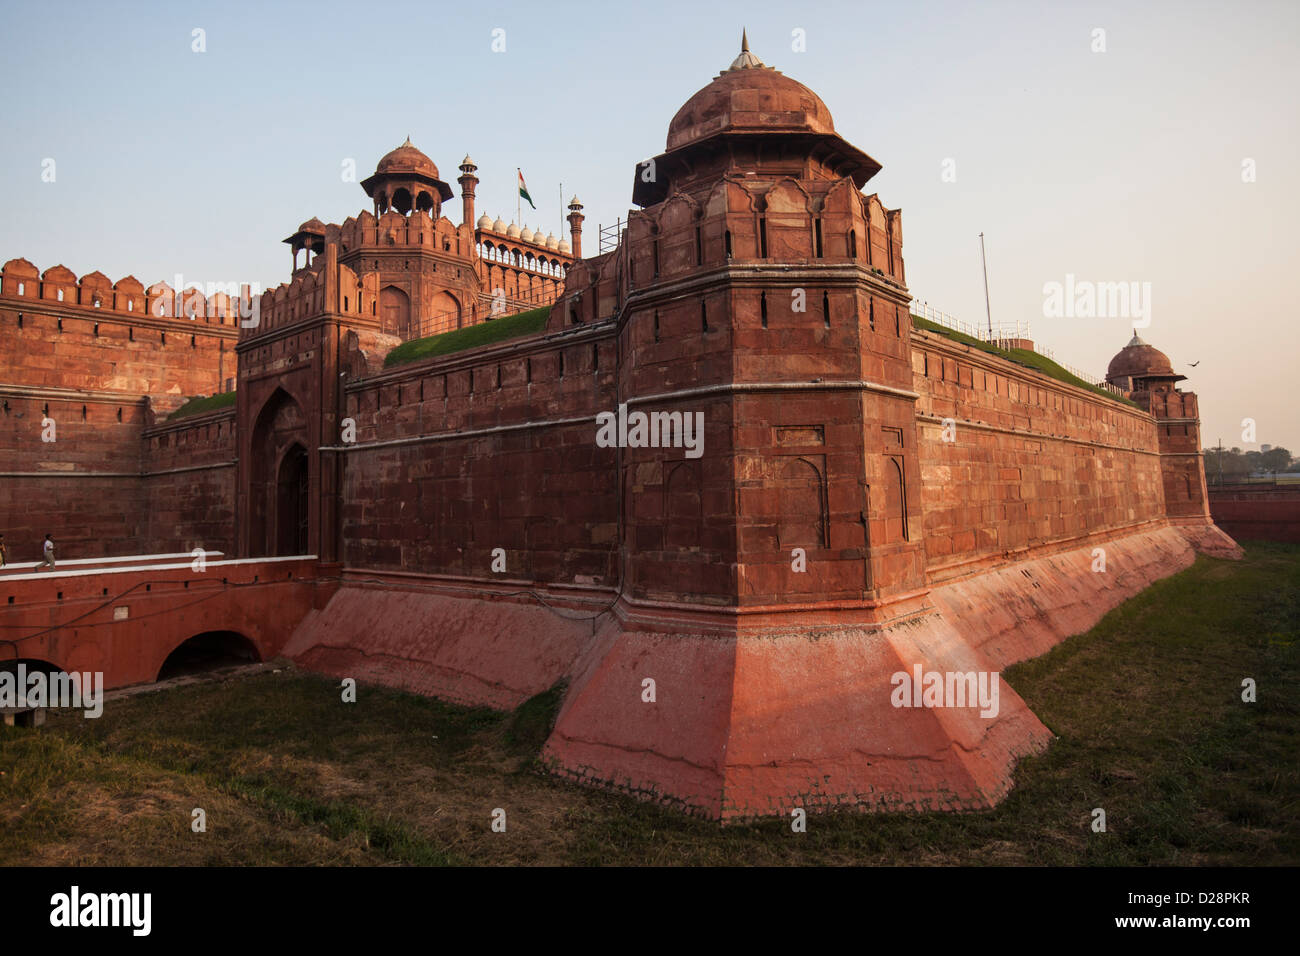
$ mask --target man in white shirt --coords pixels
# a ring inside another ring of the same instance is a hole
[[[55,569],[55,546],[51,534],[46,534],[43,549],[44,557],[42,562],[36,566],[38,570],[47,566],[51,569]]]

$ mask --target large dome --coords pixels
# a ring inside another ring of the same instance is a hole
[[[1131,341],[1110,362],[1106,377],[1112,384],[1127,378],[1161,376],[1174,376],[1171,361],[1164,353],[1143,341],[1135,332]]]
[[[727,143],[747,143],[741,163],[762,167],[765,157],[800,153],[813,159],[820,169],[835,177],[849,177],[859,189],[882,168],[878,162],[837,135],[831,113],[820,97],[806,86],[763,64],[748,48],[747,39],[742,39],[741,53],[713,81],[689,98],[669,123],[665,152],[654,158],[657,175],[645,177],[645,164],[638,164],[634,173],[632,201],[643,208],[663,201],[681,178],[695,175],[702,157],[726,156]],[[766,144],[778,144],[774,150],[766,150]]]
[[[666,147],[670,151],[724,131],[807,132],[833,135],[835,131],[830,111],[820,97],[804,85],[763,64],[750,52],[745,42],[741,55],[709,84],[689,98],[676,114],[669,125]]]
[[[408,137],[404,143],[381,158],[376,169],[376,174],[414,174],[440,180],[439,171],[434,163],[421,151],[412,145]]]

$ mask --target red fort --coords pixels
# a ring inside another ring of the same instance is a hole
[[[1209,518],[1195,393],[1180,391],[1168,358],[1136,336],[1111,362],[1107,388],[1084,388],[912,322],[900,213],[863,191],[881,164],[839,136],[821,98],[745,50],[671,118],[664,152],[629,169],[635,207],[615,248],[583,256],[581,203],[571,201],[568,241],[475,214],[476,167],[467,155],[459,167],[460,223],[447,216],[454,188],[408,138],[362,184],[373,205],[338,225],[309,218],[286,239],[294,259],[290,281],[266,293],[203,292],[9,260],[0,274],[0,444],[5,456],[0,512],[12,568],[0,577],[0,615],[17,657],[70,670],[105,669],[110,685],[152,680],[175,647],[197,634],[238,635],[252,656],[288,656],[306,668],[467,703],[509,709],[563,681],[564,701],[542,757],[553,772],[724,820],[788,813],[790,808],[957,809],[990,807],[1008,793],[1017,758],[1044,750],[1052,734],[1005,683],[996,706],[897,706],[895,675],[993,675],[1076,634],[1153,581],[1189,566],[1197,550],[1228,557],[1238,550]],[[545,305],[544,327],[441,355],[404,356],[397,346],[438,333],[498,322]],[[64,570],[28,574],[48,531],[64,556],[174,555],[114,577]],[[660,441],[597,441],[599,416],[640,413]],[[202,412],[169,417],[193,398],[234,392]],[[222,563],[191,571],[192,549],[222,553]],[[697,455],[677,439],[698,420]]]

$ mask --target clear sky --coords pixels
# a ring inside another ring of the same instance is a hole
[[[287,279],[291,253],[279,242],[312,215],[336,223],[370,205],[356,181],[343,181],[344,161],[355,159],[358,181],[409,134],[453,186],[461,157],[470,152],[479,167],[478,209],[514,219],[514,167],[522,167],[538,210],[524,206],[524,224],[560,230],[559,183],[586,203],[588,245],[594,249],[597,225],[626,216],[636,162],[662,151],[667,124],[678,107],[736,56],[742,24],[758,57],[815,90],[830,107],[838,132],[884,165],[866,189],[902,212],[908,285],[917,298],[973,324],[985,322],[978,233],[985,232],[994,323],[1024,322],[1057,359],[1098,375],[1131,334],[1132,317],[1046,316],[1044,285],[1065,282],[1150,283],[1150,324],[1140,335],[1167,353],[1201,398],[1204,444],[1300,446],[1294,367],[1300,347],[1294,289],[1300,268],[1300,5],[1295,2],[1167,3],[782,2],[520,3],[23,2],[0,5],[0,256],[144,281],[255,282],[266,288]],[[1242,441],[1243,418],[1257,421],[1257,442]],[[505,51],[491,49],[496,28],[505,30]],[[203,29],[206,52],[194,52],[194,29]]]

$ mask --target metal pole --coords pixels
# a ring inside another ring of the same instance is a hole
[[[984,286],[986,301],[986,313],[988,324],[988,328],[989,340],[992,341],[991,311],[989,303],[989,298],[985,252],[984,243],[984,235],[981,231],[979,235],[981,246],[981,258],[984,280]]]

